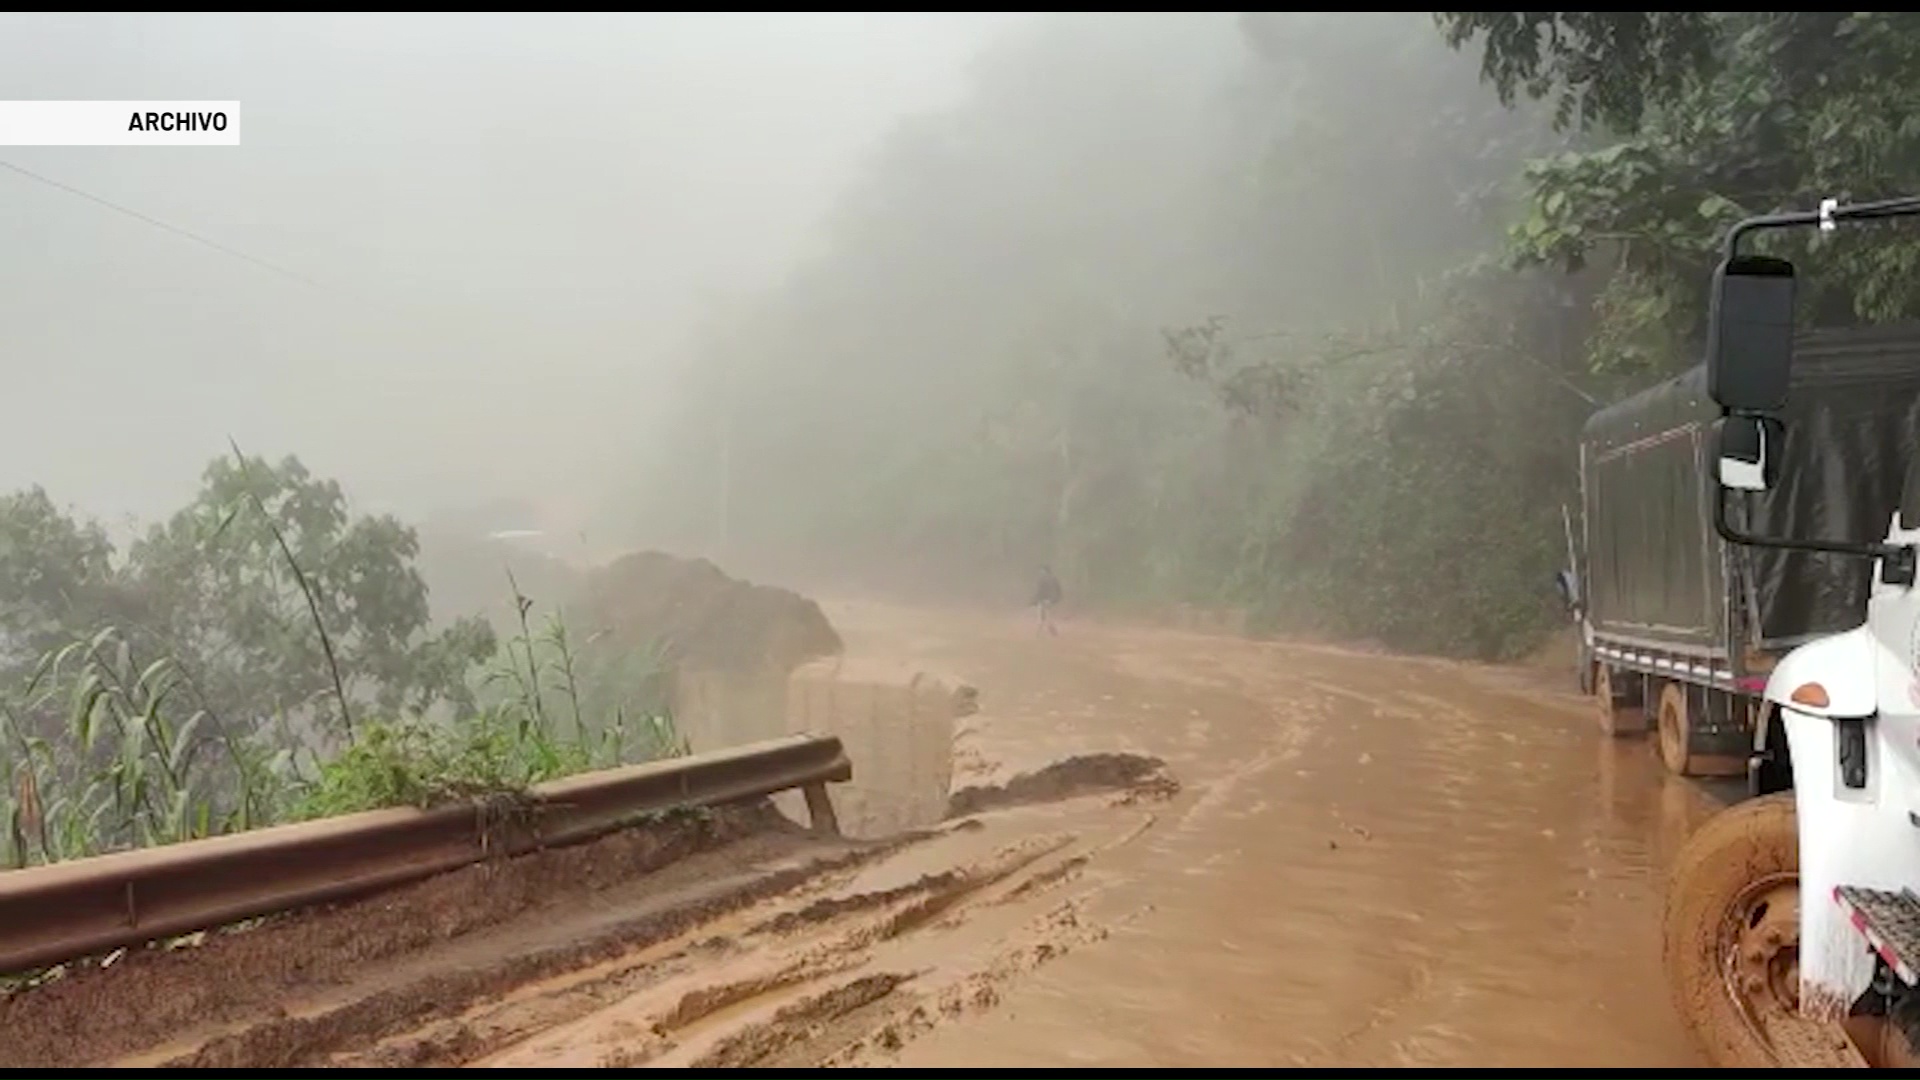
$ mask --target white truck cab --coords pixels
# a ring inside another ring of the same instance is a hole
[[[1749,798],[1709,820],[1682,848],[1669,887],[1665,925],[1666,965],[1676,1006],[1715,1065],[1914,1067],[1920,1063],[1920,589],[1916,582],[1916,550],[1920,548],[1920,445],[1906,448],[1910,460],[1867,465],[1902,469],[1899,504],[1882,538],[1764,536],[1742,532],[1729,510],[1742,494],[1771,488],[1793,342],[1794,268],[1784,260],[1741,254],[1739,241],[1755,232],[1920,214],[1920,199],[1899,199],[1752,219],[1734,228],[1715,282],[1708,353],[1708,391],[1723,413],[1716,429],[1715,527],[1729,544],[1807,552],[1870,563],[1873,575],[1862,626],[1803,644],[1780,658],[1766,684],[1767,723],[1783,731],[1793,790]],[[1920,363],[1920,333],[1912,357]]]

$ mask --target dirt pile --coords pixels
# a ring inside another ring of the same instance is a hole
[[[952,794],[948,803],[948,817],[959,817],[997,808],[1040,802],[1063,800],[1089,794],[1118,791],[1139,795],[1169,796],[1178,792],[1179,784],[1160,758],[1128,753],[1098,753],[1072,757],[1009,780],[1005,784],[967,787]]]
[[[589,574],[569,608],[587,633],[601,636],[608,644],[635,650],[662,648],[670,665],[681,670],[728,671],[789,671],[808,660],[840,654],[843,642],[815,602],[790,591],[733,579],[707,559],[685,559],[658,552],[629,554]]]

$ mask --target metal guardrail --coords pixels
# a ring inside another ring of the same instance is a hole
[[[259,916],[343,899],[456,869],[482,860],[585,841],[629,824],[638,816],[676,808],[722,805],[798,788],[804,791],[816,830],[835,829],[824,784],[851,779],[851,765],[838,738],[803,734],[716,752],[587,774],[542,784],[504,810],[465,802],[422,811],[405,808],[374,811],[0,873],[0,973],[28,970]]]

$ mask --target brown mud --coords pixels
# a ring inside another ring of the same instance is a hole
[[[193,947],[132,950],[107,967],[77,963],[62,976],[0,999],[0,1068],[67,1067],[157,1044],[183,1030],[243,1018],[264,998],[306,987],[348,981],[357,973],[439,942],[475,935],[505,922],[610,890],[702,851],[770,830],[788,834],[777,815],[762,807],[679,817],[657,826],[618,833],[589,844],[473,866],[369,898],[271,920],[240,932],[210,934]],[[783,835],[756,841],[774,851],[791,847],[797,841]]]
[[[0,1001],[0,1066],[155,1065],[568,1068],[721,1066],[1186,1067],[1560,1066],[1689,1067],[1699,1062],[1665,998],[1658,931],[1662,875],[1682,840],[1716,805],[1700,787],[1665,777],[1643,743],[1596,738],[1588,709],[1558,672],[1408,659],[1149,628],[1068,623],[1058,639],[1037,639],[1022,618],[843,605],[828,607],[851,653],[952,672],[984,693],[948,751],[966,763],[941,827],[879,842],[820,839],[754,810],[732,811],[468,870],[353,904],[296,915],[175,952],[143,951]]]
[[[1078,796],[1113,791],[1168,797],[1179,792],[1179,782],[1168,772],[1165,761],[1149,756],[1131,753],[1100,753],[1074,756],[999,784],[970,786],[953,793],[949,800],[948,817],[958,817],[1032,802],[1055,801]]]

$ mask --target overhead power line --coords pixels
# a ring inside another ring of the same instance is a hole
[[[338,294],[338,290],[304,274],[240,250],[195,232],[6,161],[0,159],[0,168],[128,217],[257,267],[325,292]]]

